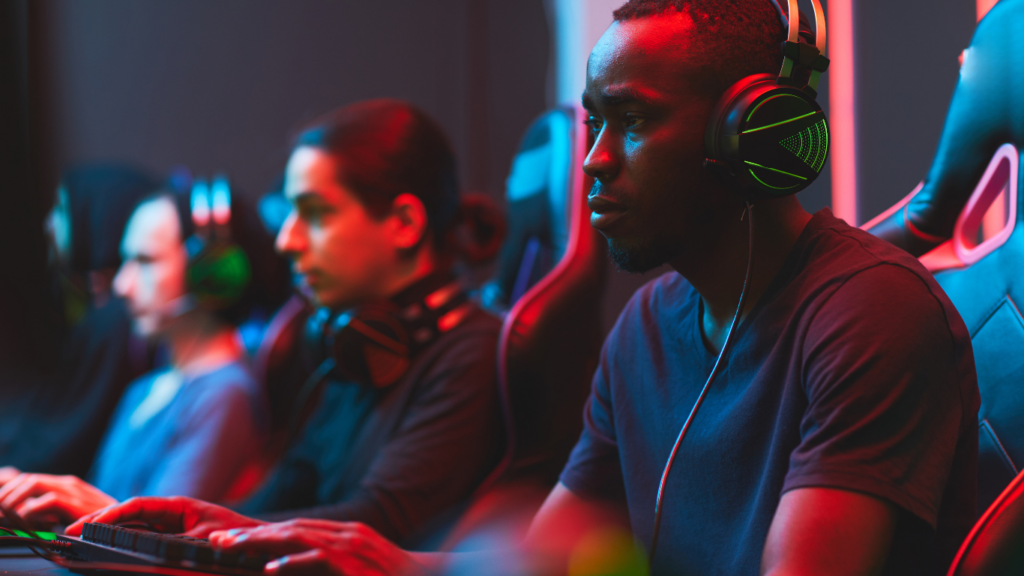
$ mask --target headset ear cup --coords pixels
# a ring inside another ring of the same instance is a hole
[[[194,297],[199,306],[209,309],[221,309],[231,306],[243,296],[251,278],[251,268],[245,252],[235,244],[220,242],[207,245],[190,260],[186,273],[186,280],[189,291]]]
[[[778,198],[799,192],[811,184],[819,175],[827,158],[829,146],[829,129],[824,113],[811,95],[797,87],[778,84],[774,75],[764,74],[745,78],[733,85],[721,98],[710,116],[705,135],[706,163],[726,185],[750,199]]]

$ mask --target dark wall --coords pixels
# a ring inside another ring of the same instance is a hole
[[[224,169],[244,191],[263,193],[284,168],[290,136],[307,121],[337,106],[366,98],[391,97],[410,100],[435,117],[449,133],[462,164],[463,185],[468,189],[499,193],[521,131],[544,108],[549,38],[542,1],[458,0],[363,2],[328,0],[149,0],[145,2],[52,0],[47,23],[52,51],[59,164],[101,159],[128,159],[162,172],[181,163],[202,174]]]
[[[952,94],[958,79],[958,55],[968,46],[975,27],[976,9],[974,0],[867,0],[855,2],[855,12],[858,148],[858,211],[861,223],[869,220],[908,194],[926,175],[936,149]]]
[[[42,224],[50,200],[41,187],[39,175],[43,167],[42,141],[39,136],[44,110],[40,110],[39,53],[36,38],[30,31],[38,5],[30,0],[4,0],[0,5],[0,203],[0,297],[0,405],[7,401],[1,396],[21,377],[13,373],[52,360],[53,346],[58,327],[56,318],[49,314],[49,286],[46,275],[46,247]]]

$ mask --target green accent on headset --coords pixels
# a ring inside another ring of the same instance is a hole
[[[241,297],[251,276],[251,268],[245,253],[238,246],[228,245],[212,249],[210,254],[201,257],[189,267],[188,280],[191,286],[196,286],[201,293],[200,298],[210,298],[224,302],[231,302]]]
[[[746,164],[778,173],[803,180],[807,180],[807,178],[778,169],[765,166],[748,161],[744,161]]]
[[[758,175],[754,173],[754,171],[749,168],[745,170],[750,172],[754,179],[761,182],[761,186],[775,190],[789,190],[797,187],[780,187],[774,186],[758,177]]]
[[[813,115],[818,112],[814,111],[803,115],[768,125],[755,128],[743,131],[741,134],[746,134],[763,130],[771,128],[796,121]]]
[[[749,122],[753,116],[757,111],[759,109],[767,103],[778,98],[787,97],[794,98],[798,98],[797,96],[790,94],[777,94],[779,95],[772,96],[763,100],[759,103],[751,110],[746,119],[745,122]]]
[[[820,172],[823,167],[828,150],[829,136],[826,121],[823,119],[813,125],[800,132],[780,141],[781,145],[796,156],[816,172]]]

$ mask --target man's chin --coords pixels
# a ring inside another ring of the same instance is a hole
[[[672,255],[666,247],[654,239],[628,242],[620,240],[615,240],[608,238],[609,256],[620,271],[636,274],[642,274],[659,267],[668,262]]]

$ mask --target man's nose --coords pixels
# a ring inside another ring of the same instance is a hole
[[[279,232],[275,241],[275,249],[280,253],[288,255],[304,251],[306,242],[302,223],[298,218],[296,212],[293,210],[286,219]]]
[[[583,170],[585,174],[603,183],[609,182],[615,179],[619,172],[621,165],[619,157],[614,149],[615,139],[606,129],[602,129],[597,135],[583,164]]]
[[[120,267],[113,280],[112,286],[116,295],[123,298],[128,296],[134,283],[135,271],[135,267],[132,261],[125,261]]]

